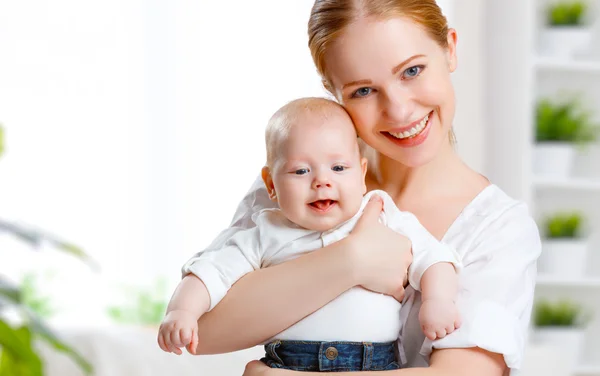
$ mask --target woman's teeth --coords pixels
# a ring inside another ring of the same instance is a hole
[[[425,127],[429,118],[429,113],[420,123],[409,130],[408,131],[400,132],[388,132],[388,133],[396,138],[401,139],[412,137],[416,135],[422,131]]]

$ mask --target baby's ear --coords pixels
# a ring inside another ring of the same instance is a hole
[[[268,192],[269,198],[273,201],[277,202],[277,197],[274,186],[272,176],[270,170],[268,166],[265,166],[262,168],[261,175],[264,183]]]
[[[366,194],[367,190],[366,181],[366,175],[368,167],[368,162],[367,158],[363,158],[365,157],[361,158],[361,166],[363,181],[363,186],[364,186],[363,190],[363,194]]]

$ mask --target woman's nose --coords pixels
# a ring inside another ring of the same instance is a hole
[[[400,125],[404,125],[414,121],[413,116],[415,108],[415,104],[408,88],[395,86],[385,92],[384,99],[382,104],[382,109],[385,116],[390,122]]]

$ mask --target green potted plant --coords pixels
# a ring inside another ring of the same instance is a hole
[[[0,376],[43,376],[43,363],[34,342],[42,340],[56,350],[66,353],[77,363],[85,374],[92,374],[92,367],[77,351],[66,344],[48,328],[38,313],[48,312],[45,303],[32,293],[31,286],[32,280],[26,280],[22,286],[16,285],[0,274]],[[49,244],[78,258],[90,261],[86,254],[78,247],[45,232],[6,221],[0,218],[0,233],[10,233],[35,249],[42,243]],[[4,132],[0,124],[0,157],[4,149]]]
[[[542,33],[542,53],[546,55],[562,59],[570,59],[579,54],[585,54],[590,48],[592,37],[592,32],[589,26],[587,17],[589,8],[586,1],[578,0],[561,0],[550,3],[546,9],[546,23]]]
[[[534,306],[533,319],[534,328],[533,335],[533,341],[540,344],[549,345],[559,349],[562,358],[572,366],[575,366],[580,357],[581,351],[583,345],[584,329],[587,319],[585,314],[581,306],[567,299],[562,299],[551,301],[545,299],[541,299],[536,302]]]
[[[570,175],[577,147],[584,145],[595,140],[598,132],[598,125],[592,122],[592,113],[583,108],[581,100],[574,96],[567,99],[553,100],[546,98],[539,100],[536,106],[535,122],[534,173],[539,176],[545,176],[554,178],[565,179]]]
[[[542,244],[542,253],[538,261],[539,272],[548,275],[553,275],[565,278],[581,278],[585,273],[588,243],[588,239],[584,236],[582,228],[584,219],[582,214],[576,211],[570,212],[557,212],[547,216],[543,225],[544,233]]]

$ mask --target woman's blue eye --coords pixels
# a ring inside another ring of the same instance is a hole
[[[341,172],[345,170],[345,167],[340,165],[337,165],[333,167],[332,170],[336,172]]]
[[[308,169],[299,169],[294,172],[297,175],[303,175],[307,173],[308,173]]]
[[[405,78],[413,78],[418,76],[421,72],[423,68],[423,66],[414,66],[409,68],[404,71],[403,76]]]
[[[352,97],[364,97],[369,95],[372,91],[372,89],[368,87],[362,87],[355,91],[352,95]]]

